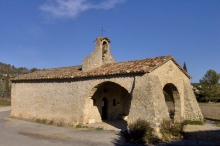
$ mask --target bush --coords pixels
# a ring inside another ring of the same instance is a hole
[[[158,140],[153,134],[154,130],[147,121],[140,119],[137,120],[137,121],[132,124],[129,125],[130,133],[129,137],[129,141],[133,143],[145,143],[149,144],[150,143],[154,143],[158,141]]]
[[[216,126],[219,127],[220,127],[220,122],[216,122]]]
[[[183,130],[183,123],[173,123],[169,120],[163,120],[163,121],[160,126],[160,131],[162,135],[162,139],[163,141],[176,140],[181,139],[181,135]]]
[[[54,121],[52,120],[51,121],[50,120],[48,124],[50,125],[53,125],[54,123]]]
[[[76,124],[76,128],[82,128],[82,125],[78,124],[77,126]]]
[[[0,98],[0,106],[10,106],[11,104],[11,98]]]
[[[203,125],[205,124],[201,121],[194,121],[190,120],[186,120],[182,123],[185,125]]]
[[[45,124],[47,120],[45,119],[36,119],[37,124],[38,123]]]

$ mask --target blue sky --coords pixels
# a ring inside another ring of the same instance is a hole
[[[181,66],[186,62],[188,72],[192,77],[191,82],[198,82],[203,77],[207,70],[212,69],[220,73],[220,0],[0,0],[0,62],[8,63],[17,67],[24,67],[31,68],[35,67],[40,69],[61,67],[78,65],[82,64],[82,58],[87,56],[93,51],[95,38],[102,35],[100,29],[103,27],[105,31],[104,36],[108,37],[111,41],[111,51],[118,62],[122,61],[135,60],[159,56],[172,55]]]

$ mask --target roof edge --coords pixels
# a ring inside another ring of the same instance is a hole
[[[156,66],[147,72],[149,73],[153,71],[167,62],[171,60],[175,63],[180,70],[190,79],[193,78],[181,67],[173,57],[171,54],[170,56],[168,55],[170,58],[165,60],[161,63]]]

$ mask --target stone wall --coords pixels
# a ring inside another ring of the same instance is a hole
[[[170,60],[163,65],[158,68],[150,73],[151,75],[155,75],[158,76],[162,86],[162,89],[166,84],[171,83],[177,88],[179,94],[180,100],[178,101],[174,101],[175,102],[175,110],[180,110],[180,116],[177,121],[187,119],[195,120],[199,120],[203,119],[203,117],[201,113],[201,111],[196,100],[195,96],[191,87],[189,78],[176,66],[172,60]]]
[[[158,126],[160,122],[164,119],[169,119],[169,115],[167,106],[166,105],[163,93],[161,90],[162,86],[161,85],[158,77],[153,75],[146,74],[145,76],[135,78],[135,82],[134,89],[132,93],[133,99],[132,97],[131,107],[128,119],[128,124],[135,122],[138,118],[144,119],[151,123],[153,127],[154,126]]]
[[[121,76],[111,76],[91,78],[87,78],[67,80],[58,80],[54,81],[50,80],[44,81],[27,82],[15,81],[12,84],[12,107],[11,116],[19,118],[32,119],[42,119],[53,120],[58,123],[60,122],[71,125],[81,123],[97,122],[101,121],[101,101],[103,97],[107,97],[110,103],[108,107],[109,112],[108,115],[108,119],[116,119],[120,116],[128,116],[128,124],[132,123],[140,118],[145,119],[150,122],[154,126],[158,126],[163,119],[169,119],[168,107],[167,107],[163,93],[163,89],[165,85],[170,84],[174,86],[175,115],[174,120],[179,121],[186,119],[197,120],[203,119],[201,112],[192,90],[189,80],[185,74],[170,60],[150,73],[149,74]],[[114,107],[110,106],[114,98],[122,104]],[[105,87],[109,90],[109,94],[103,93],[105,83],[111,83]],[[95,98],[98,106],[94,105],[93,101]]]
[[[56,80],[58,81],[36,82],[23,82],[12,83],[12,107],[11,116],[14,117],[28,119],[38,119],[36,118],[42,119],[53,120],[56,122],[62,122],[66,124],[88,123],[89,119],[89,113],[88,109],[90,109],[94,105],[90,102],[91,100],[91,95],[95,86],[108,81],[113,82],[121,86],[127,90],[127,91],[131,91],[133,82],[133,76],[128,76],[126,77],[116,77],[100,78],[80,80],[74,81],[75,80],[69,81],[62,81]]]
[[[97,107],[99,114],[102,115],[102,99],[105,97],[107,100],[107,119],[110,120],[120,119],[123,116],[128,116],[130,108],[131,100],[131,96],[126,89],[114,83],[110,82],[106,82],[99,86],[97,90],[93,96],[92,95],[92,100],[95,101],[95,107]],[[94,112],[90,112],[90,119],[95,119],[95,121],[101,121],[100,117],[99,116],[97,117],[98,114]],[[95,114],[93,117],[92,114]]]

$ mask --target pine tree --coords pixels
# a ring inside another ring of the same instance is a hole
[[[220,86],[219,84],[220,76],[216,71],[212,70],[208,70],[204,76],[200,81],[201,89],[201,93],[210,101],[208,102],[213,101],[218,101],[216,100],[220,99]]]
[[[184,62],[183,68],[187,73],[187,70],[186,63]]]
[[[5,81],[5,85],[4,89],[5,97],[8,97],[10,92],[10,85],[9,84],[10,80],[9,71],[8,71]]]
[[[4,94],[4,88],[3,79],[1,75],[0,76],[0,98],[2,98]]]

